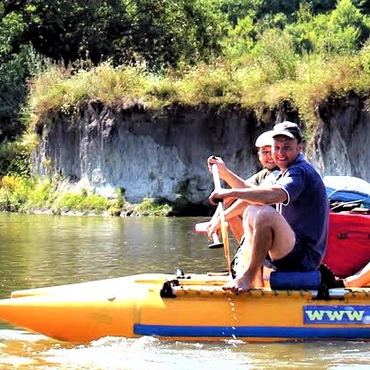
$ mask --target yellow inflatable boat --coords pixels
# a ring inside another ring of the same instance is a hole
[[[85,283],[26,290],[13,292],[11,298],[0,300],[0,318],[6,322],[62,341],[85,342],[108,336],[132,337],[147,336],[155,336],[171,340],[204,341],[221,341],[232,339],[247,341],[265,341],[319,339],[329,338],[370,340],[370,288],[354,289],[327,289],[321,286],[318,290],[296,290],[273,288],[256,289],[237,295],[222,291],[222,285],[229,280],[228,276],[193,275],[181,276],[162,274],[142,274],[131,276]]]

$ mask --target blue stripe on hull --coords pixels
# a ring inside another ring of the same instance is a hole
[[[360,339],[370,338],[370,328],[359,327],[343,328],[283,327],[228,327],[206,326],[174,326],[154,325],[134,324],[134,333],[138,335],[160,336],[171,337],[237,337],[283,338],[299,339],[320,338]]]

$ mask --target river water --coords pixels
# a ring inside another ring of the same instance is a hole
[[[205,219],[197,218],[105,218],[101,217],[0,214],[0,254],[1,258],[0,277],[0,298],[7,298],[13,290],[82,282],[150,272],[171,273],[179,266],[187,273],[200,273],[225,270],[226,266],[222,250],[208,249],[206,236],[193,233],[193,225]],[[292,369],[301,368],[324,369],[367,369],[370,364],[370,343],[353,341],[349,342],[339,341],[299,342],[258,344],[231,340],[220,343],[191,343],[175,341],[163,341],[157,338],[145,337],[137,339],[105,338],[83,345],[60,342],[0,322],[0,369],[102,369],[153,370],[225,369]],[[236,247],[231,239],[231,251]]]

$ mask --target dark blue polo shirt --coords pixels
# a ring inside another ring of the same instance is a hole
[[[303,154],[300,154],[295,161],[282,173],[280,173],[276,179],[275,184],[281,186],[287,194],[287,202],[277,205],[277,209],[287,221],[295,233],[297,237],[307,248],[307,252],[302,263],[308,270],[316,269],[321,262],[326,251],[328,234],[329,210],[329,202],[327,198],[326,189],[321,177],[316,170],[305,158]]]

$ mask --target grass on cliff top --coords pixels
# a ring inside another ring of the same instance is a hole
[[[77,103],[88,100],[99,100],[105,104],[119,102],[128,107],[133,104],[138,103],[150,109],[158,109],[173,102],[194,105],[201,103],[208,103],[220,105],[239,104],[243,107],[249,107],[257,110],[261,107],[275,107],[282,99],[290,99],[298,109],[303,119],[307,121],[313,120],[317,104],[330,96],[343,96],[351,90],[361,95],[368,92],[370,84],[370,48],[364,48],[359,53],[349,56],[327,56],[309,55],[302,57],[287,52],[285,57],[263,60],[249,56],[233,64],[223,60],[217,60],[210,64],[202,64],[177,70],[169,70],[165,73],[156,75],[148,72],[144,67],[114,67],[106,63],[88,70],[82,69],[73,71],[51,64],[44,73],[36,77],[30,84],[29,107],[33,116],[31,122],[36,123],[48,110],[72,112]]]

